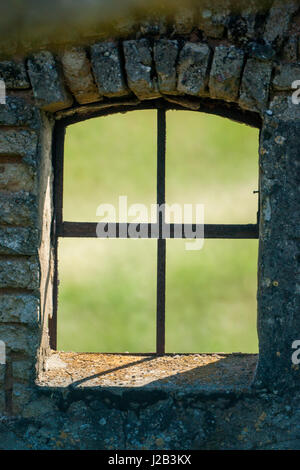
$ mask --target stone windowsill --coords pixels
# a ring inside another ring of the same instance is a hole
[[[221,393],[240,392],[248,392],[254,373],[258,356],[254,354],[227,354],[223,353],[215,354],[171,354],[159,357],[153,355],[129,354],[109,354],[60,352],[52,351],[46,362],[45,370],[40,375],[37,381],[37,385],[42,388],[68,389],[94,389],[109,390],[118,393],[127,390],[141,389],[147,391],[153,390],[207,393],[217,392]]]

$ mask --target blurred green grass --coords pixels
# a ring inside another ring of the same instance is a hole
[[[59,300],[58,347],[63,350],[117,352],[146,352],[155,350],[156,240],[135,240],[62,239],[59,244]],[[232,351],[257,352],[256,313],[257,240],[206,240],[201,251],[185,251],[183,240],[167,240],[166,344],[168,352],[195,352]],[[258,157],[258,131],[214,116],[183,111],[167,113],[166,199],[168,203],[205,203],[205,223],[254,223],[256,218],[257,196],[252,193],[257,187]],[[96,210],[100,203],[117,204],[119,195],[128,195],[128,204],[137,203],[151,204],[156,202],[156,116],[154,111],[140,111],[94,119],[71,126],[67,131],[65,154],[64,220],[97,221]]]

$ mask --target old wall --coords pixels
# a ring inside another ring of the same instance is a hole
[[[258,12],[256,6],[245,6],[240,13],[232,13],[228,4],[215,2],[214,7],[195,17],[193,11],[182,12],[173,23],[147,19],[119,35],[105,40],[96,32],[89,41],[70,47],[36,47],[26,56],[19,55],[17,50],[0,62],[0,76],[5,82],[7,90],[6,104],[0,104],[0,339],[7,344],[7,362],[0,366],[0,447],[7,448],[204,448],[299,448],[297,389],[299,385],[299,368],[291,360],[293,342],[299,336],[299,153],[298,148],[299,106],[292,102],[292,81],[300,79],[298,2],[275,2],[269,12]],[[257,369],[246,361],[243,368],[250,373],[247,382],[241,386],[243,367],[237,363],[234,382],[229,389],[225,385],[229,371],[224,371],[221,385],[201,377],[193,391],[183,385],[164,389],[159,379],[154,387],[93,387],[55,386],[49,382],[36,382],[39,373],[43,373],[49,356],[48,318],[52,316],[53,252],[51,233],[53,218],[53,174],[51,151],[55,122],[118,110],[138,109],[149,104],[216,113],[262,127],[259,150],[260,159],[260,243],[258,289],[258,328],[260,351]]]

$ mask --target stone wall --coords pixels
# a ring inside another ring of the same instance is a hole
[[[300,116],[299,107],[291,102],[291,83],[300,78],[298,2],[274,2],[270,11],[262,13],[246,5],[239,14],[233,14],[226,2],[217,2],[196,19],[192,10],[181,11],[172,23],[165,22],[164,18],[148,19],[114,37],[104,38],[96,32],[89,41],[69,47],[37,48],[25,57],[14,53],[0,62],[0,75],[7,87],[7,103],[0,106],[0,338],[7,345],[7,363],[0,366],[0,433],[3,447],[34,447],[132,448],[134,441],[138,447],[160,448],[155,439],[162,439],[167,448],[264,448],[289,445],[299,447],[296,419],[299,411],[293,394],[299,385],[299,369],[291,362],[292,343],[300,333],[299,270],[299,160],[298,141]],[[147,105],[167,106],[219,114],[262,127],[259,149],[260,161],[260,240],[258,290],[258,329],[260,353],[255,379],[244,391],[233,389],[227,401],[225,391],[211,389],[207,397],[199,391],[191,397],[184,389],[175,397],[167,391],[155,395],[139,393],[132,401],[114,401],[101,386],[92,399],[88,390],[82,390],[69,409],[68,391],[43,389],[35,383],[49,354],[48,320],[52,315],[53,267],[53,249],[51,238],[53,211],[53,173],[51,157],[53,130],[56,122],[67,119],[85,119],[93,115],[121,110],[140,109]],[[166,422],[173,429],[171,413],[187,413],[191,422],[176,428],[170,441],[154,436]],[[81,431],[66,438],[69,419],[84,430],[88,420],[91,431],[89,438],[83,438]],[[230,442],[223,421],[229,408],[237,420]],[[47,435],[42,423],[47,413],[53,418]],[[139,438],[130,438],[130,426],[137,426]],[[294,423],[289,440],[284,437],[290,420]],[[240,425],[252,422],[249,435]],[[158,417],[155,426],[146,420],[152,415]],[[40,434],[34,444],[31,436],[38,430]],[[103,433],[102,420],[110,423]],[[92,419],[94,413],[99,421],[95,424]],[[266,431],[258,435],[266,422]]]

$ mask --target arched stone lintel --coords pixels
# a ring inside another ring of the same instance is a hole
[[[163,98],[194,110],[198,99],[214,99],[237,105],[243,110],[258,113],[262,116],[268,107],[273,71],[273,56],[269,49],[263,50],[253,47],[250,52],[234,45],[220,43],[213,46],[205,42],[178,41],[174,39],[165,38],[154,40],[146,37],[141,39],[98,43],[88,47],[74,47],[55,56],[50,51],[41,51],[29,57],[27,61],[27,71],[32,88],[36,106],[45,111],[55,113],[79,107],[102,102],[105,108],[108,101],[114,102],[120,99],[144,101]],[[280,85],[276,75],[275,88]]]

